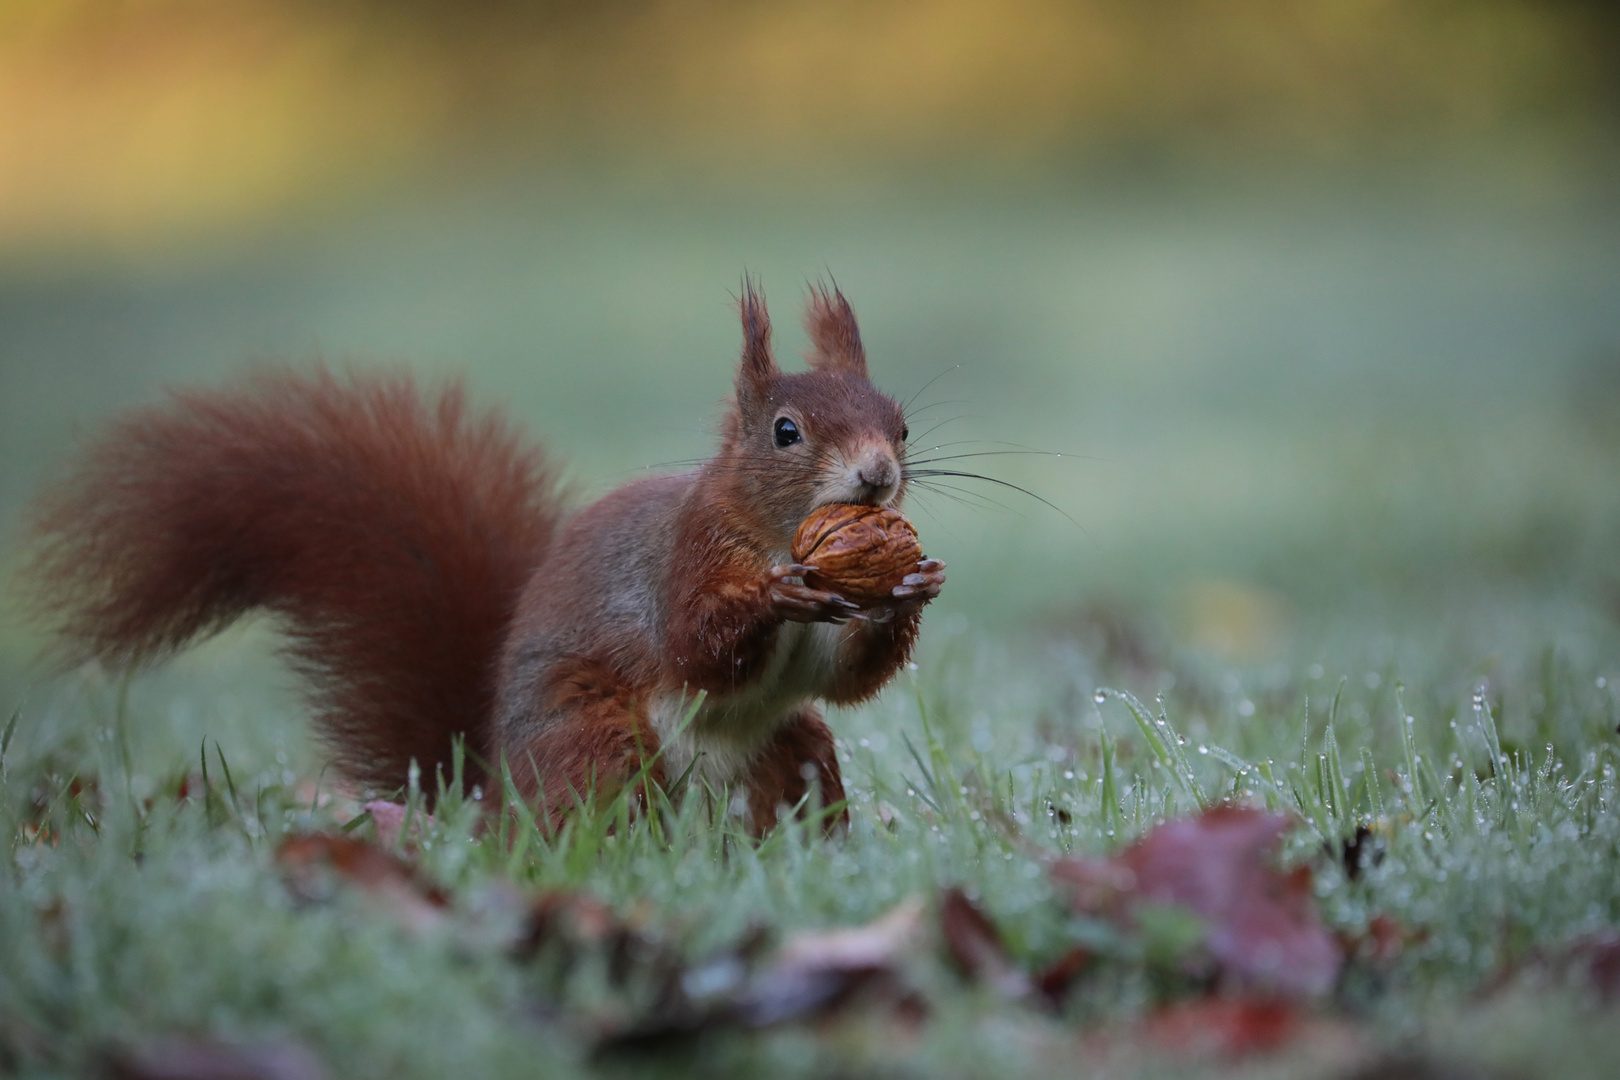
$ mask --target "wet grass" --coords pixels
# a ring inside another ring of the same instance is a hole
[[[721,957],[750,937],[866,922],[913,896],[932,906],[943,887],[959,886],[992,918],[1016,961],[1035,969],[1080,944],[1103,956],[1056,1013],[1005,1000],[955,973],[936,944],[909,959],[903,977],[928,1004],[928,1020],[903,1028],[878,1011],[816,1026],[702,1033],[634,1067],[710,1075],[1036,1076],[1085,1058],[1103,1073],[1340,1075],[1387,1051],[1506,1076],[1602,1076],[1616,1049],[1614,1016],[1577,973],[1584,947],[1620,930],[1617,702],[1612,635],[1496,661],[1488,676],[1407,654],[1240,667],[1170,648],[1133,674],[1057,634],[1036,646],[978,634],[957,623],[938,626],[919,665],[874,705],[838,718],[852,825],[843,837],[792,821],[756,845],[726,813],[724,795],[695,792],[632,820],[623,801],[576,816],[560,835],[547,835],[520,813],[492,832],[475,828],[483,807],[503,793],[447,794],[425,820],[419,791],[406,794],[423,831],[413,857],[450,898],[449,915],[425,928],[405,926],[364,890],[340,887],[315,902],[290,890],[273,854],[282,837],[312,831],[372,835],[353,802],[321,798],[318,761],[276,711],[221,710],[214,736],[188,754],[152,735],[164,711],[195,709],[182,688],[154,691],[83,672],[52,702],[31,701],[5,726],[0,921],[0,1052],[7,1070],[29,1075],[83,1074],[166,1035],[257,1045],[296,1041],[341,1077],[611,1073],[625,1064],[592,1056],[598,1035],[646,1006],[650,989],[601,958],[560,971],[511,959],[514,896],[563,889],[591,894],[680,958]],[[1375,918],[1399,929],[1397,945],[1375,961],[1355,952],[1330,998],[1309,1007],[1324,1030],[1247,1061],[1165,1059],[1122,1033],[1193,990],[1165,980],[1147,945],[1103,941],[1095,923],[1071,915],[1048,871],[1055,857],[1112,852],[1161,821],[1225,799],[1292,813],[1285,862],[1310,866],[1324,919],[1364,953]],[[279,726],[282,750],[237,735]],[[1099,689],[1106,673],[1141,691]]]
[[[912,506],[931,553],[951,561],[951,584],[928,618],[919,662],[871,706],[834,716],[850,798],[847,836],[791,822],[756,845],[705,791],[630,821],[622,804],[582,814],[558,837],[516,818],[491,834],[474,826],[495,789],[438,805],[411,857],[449,906],[419,926],[370,891],[339,884],[316,896],[292,887],[275,851],[290,834],[374,835],[357,801],[339,797],[262,625],[232,632],[132,681],[91,669],[39,683],[27,624],[0,616],[0,1074],[95,1075],[133,1050],[173,1037],[303,1049],[333,1077],[573,1074],[928,1076],[1165,1075],[1346,1076],[1391,1054],[1441,1075],[1604,1077],[1620,1049],[1614,1015],[1580,973],[1592,945],[1620,931],[1620,822],[1615,813],[1620,637],[1614,616],[1620,512],[1617,476],[1613,208],[1541,214],[1445,196],[1387,207],[1344,198],[1135,200],[1050,192],[1029,206],[977,200],[714,198],[698,203],[558,194],[441,205],[436,195],[248,250],[207,252],[163,266],[69,268],[50,278],[11,265],[0,285],[0,535],[11,544],[21,508],[104,412],[154,399],[161,384],[224,380],[252,357],[396,358],[425,372],[469,370],[472,389],[547,437],[588,495],[642,474],[649,463],[703,456],[737,346],[725,290],[745,266],[766,275],[789,355],[798,282],[830,266],[858,306],[879,382],[905,398],[949,370],[916,404],[972,452],[1012,441],[1079,457],[985,459],[1082,523],[993,492],[919,493]],[[1055,858],[1116,852],[1159,822],[1227,799],[1290,813],[1285,863],[1310,868],[1321,914],[1355,949],[1332,995],[1304,1011],[1313,1028],[1274,1055],[1164,1059],[1140,1026],[1200,988],[1161,961],[1178,928],[1127,940],[1072,912],[1049,870]],[[747,1033],[721,1025],[632,1062],[596,1056],[602,1037],[651,1007],[651,974],[587,950],[567,966],[514,958],[512,940],[531,896],[566,889],[596,897],[655,951],[687,963],[741,955],[803,930],[863,924],[915,898],[931,913],[951,886],[985,911],[1020,966],[1035,971],[1079,945],[1100,956],[1056,1012],[1009,1000],[954,970],[932,938],[907,954],[900,977],[928,1007],[920,1026],[878,1009]]]

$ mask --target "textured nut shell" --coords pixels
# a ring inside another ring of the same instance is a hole
[[[810,587],[837,593],[860,606],[869,606],[892,598],[892,590],[901,584],[905,576],[915,572],[922,555],[915,529],[903,515],[891,509],[864,505],[835,504],[818,508],[797,528],[791,548],[793,560],[819,568],[804,579]]]

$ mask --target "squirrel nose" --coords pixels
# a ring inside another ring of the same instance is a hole
[[[858,471],[858,478],[863,484],[873,487],[882,487],[889,486],[892,482],[892,469],[887,462],[875,465],[864,465]]]
[[[896,485],[897,467],[891,458],[883,457],[869,459],[861,464],[856,471],[857,480],[866,491],[862,492],[881,501],[891,494]]]

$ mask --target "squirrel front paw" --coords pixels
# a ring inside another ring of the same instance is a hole
[[[775,614],[780,618],[801,623],[826,622],[842,624],[859,613],[858,606],[835,593],[810,588],[802,583],[805,575],[816,567],[798,564],[787,564],[774,567],[767,573],[767,591]]]
[[[891,591],[894,599],[869,611],[866,617],[872,621],[881,623],[890,621],[897,616],[915,613],[939,594],[945,581],[945,563],[937,559],[924,559],[918,563],[917,571],[908,575]]]

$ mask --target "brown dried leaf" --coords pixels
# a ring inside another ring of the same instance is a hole
[[[913,897],[897,905],[872,922],[863,926],[799,933],[787,939],[779,950],[776,961],[779,966],[794,966],[802,968],[858,968],[890,965],[917,943],[922,923],[923,903]]]
[[[319,1060],[301,1044],[289,1042],[244,1046],[192,1040],[171,1040],[124,1052],[116,1056],[110,1064],[109,1073],[116,1080],[322,1080],[326,1074]]]
[[[1306,866],[1284,875],[1271,864],[1271,857],[1289,824],[1289,818],[1248,808],[1216,807],[1192,818],[1165,823],[1109,861],[1065,860],[1054,869],[1055,876],[1077,888],[1075,905],[1084,911],[1126,917],[1145,904],[1173,906],[1191,911],[1205,923],[1205,944],[1227,980],[1289,993],[1313,995],[1328,991],[1335,981],[1343,957],[1339,945],[1318,919]]]
[[[1602,1000],[1609,1003],[1620,997],[1620,935],[1607,933],[1584,937],[1571,944],[1568,950],[1569,961],[1583,974]]]
[[[786,940],[768,967],[752,979],[737,1001],[738,1016],[746,1026],[755,1027],[827,1015],[863,993],[898,1009],[916,1004],[899,979],[898,965],[905,954],[913,950],[919,941],[924,906],[917,898],[903,902],[865,926],[800,933]]]
[[[356,885],[376,901],[380,909],[409,928],[419,930],[437,922],[448,900],[442,889],[422,881],[408,862],[371,844],[343,836],[309,834],[287,838],[278,848],[275,857],[295,895],[314,903],[332,898],[337,881]]]
[[[663,1048],[671,1042],[706,1031],[728,1028],[754,1029],[831,1017],[857,1001],[912,1025],[926,1012],[921,1000],[900,978],[899,963],[919,942],[923,908],[921,902],[910,899],[866,926],[802,933],[789,938],[765,967],[750,976],[748,958],[754,943],[680,970],[671,985],[676,992],[652,1014],[605,1034],[596,1046],[599,1053],[645,1052]]]
[[[1153,1015],[1143,1024],[1142,1038],[1156,1048],[1184,1056],[1233,1058],[1280,1049],[1300,1032],[1303,1018],[1297,1007],[1274,1000],[1255,1000],[1211,997],[1166,1007]]]
[[[610,908],[588,895],[562,891],[545,893],[534,900],[513,948],[514,955],[521,960],[531,959],[547,947],[563,947],[571,960],[580,950],[601,947],[629,938],[633,932]]]
[[[1050,1006],[1056,1007],[1061,1006],[1074,982],[1091,964],[1094,958],[1092,951],[1080,946],[1074,946],[1033,976],[1035,987]]]
[[[1015,1000],[1027,997],[1031,989],[1030,979],[1010,957],[998,932],[987,916],[957,887],[946,891],[942,897],[940,914],[941,930],[948,952],[960,970],[972,979],[985,983],[1002,997]]]

